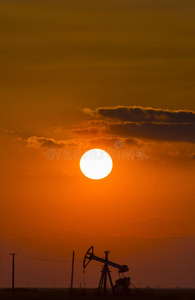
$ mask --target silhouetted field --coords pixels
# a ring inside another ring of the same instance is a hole
[[[110,293],[106,296],[95,295],[95,289],[86,289],[85,293],[80,289],[74,289],[73,294],[69,294],[68,289],[59,289],[55,288],[51,289],[26,289],[16,289],[14,295],[10,289],[0,289],[0,300],[7,300],[11,299],[18,300],[58,300],[65,299],[69,300],[84,299],[88,300],[95,299],[135,299],[139,300],[144,299],[151,300],[149,299],[170,300],[195,300],[195,289],[160,289],[156,290],[150,289],[141,289],[138,291],[132,290],[128,296],[123,296],[119,295],[114,296]]]

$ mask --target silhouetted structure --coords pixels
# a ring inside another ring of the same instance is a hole
[[[17,255],[17,253],[11,253],[8,255],[12,255],[12,291],[14,294],[15,282],[15,255]]]
[[[74,269],[74,250],[73,253],[72,260],[72,264],[71,277],[71,291],[73,288],[73,283]]]
[[[88,250],[85,255],[83,262],[83,272],[85,272],[85,269],[91,260],[95,260],[104,263],[104,264],[101,275],[97,292],[99,294],[103,292],[105,295],[107,292],[107,278],[109,278],[110,283],[112,290],[113,293],[128,293],[129,289],[128,288],[130,284],[130,277],[124,277],[124,272],[127,272],[129,269],[127,265],[120,265],[115,263],[108,260],[108,255],[111,251],[105,251],[105,259],[95,256],[93,250],[93,246],[88,249]],[[118,281],[117,279],[114,286],[112,280],[110,273],[109,266],[111,266],[118,269],[119,277],[121,273],[123,274],[123,278],[119,278]]]

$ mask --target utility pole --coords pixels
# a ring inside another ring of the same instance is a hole
[[[74,252],[73,250],[72,261],[72,265],[71,278],[71,291],[73,291],[73,283],[74,269]]]
[[[14,286],[15,282],[15,255],[17,255],[17,253],[11,253],[8,255],[12,255],[12,290],[13,294],[14,292],[15,284]]]

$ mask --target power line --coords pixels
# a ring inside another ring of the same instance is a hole
[[[0,255],[0,257],[4,257],[9,255],[7,254],[2,254],[4,255]]]
[[[24,255],[18,254],[18,256],[23,258],[30,259],[45,261],[54,262],[71,262],[71,260],[63,260],[51,259],[39,257],[28,256]],[[0,254],[0,258],[3,257],[10,255],[8,254],[2,254],[1,256]],[[77,262],[82,262],[82,260],[74,260]]]
[[[44,261],[57,262],[70,262],[72,261],[62,260],[57,260],[42,258],[38,257],[34,257],[22,255],[18,255],[23,258],[32,259]]]
[[[130,283],[134,288],[141,289],[136,286],[131,282]]]
[[[56,262],[71,262],[71,260],[61,260],[49,259],[45,258],[35,257],[23,255],[17,255],[23,258],[30,259],[39,260],[43,261]],[[77,262],[81,262],[83,260],[77,260]]]

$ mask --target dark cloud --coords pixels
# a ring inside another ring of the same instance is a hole
[[[108,126],[107,122],[100,120],[93,119],[83,123],[79,125],[81,126],[72,129],[73,133],[75,133],[81,135],[101,135],[107,132],[108,132]]]
[[[87,127],[85,128],[77,128],[73,129],[73,133],[79,134],[82,135],[89,135],[93,134],[91,135],[97,134],[101,132],[100,128],[96,127]]]
[[[175,124],[143,123],[139,124],[133,123],[125,123],[121,124],[110,124],[110,131],[112,134],[116,134],[118,136],[128,136],[142,138],[159,140],[170,141],[183,141],[193,143],[195,143],[195,124]]]
[[[97,110],[84,109],[84,112],[91,115],[102,118],[116,119],[116,120],[124,122],[136,122],[143,123],[141,122],[168,123],[195,123],[195,112],[186,110],[172,110],[164,109],[146,108],[138,106],[118,106],[114,107],[102,107],[95,109]]]
[[[115,107],[102,107],[95,109],[97,110],[84,109],[84,112],[93,116],[102,121],[107,122],[107,132],[112,135],[116,135],[120,137],[126,137],[126,142],[131,143],[132,138],[138,138],[159,140],[168,141],[174,141],[178,142],[182,141],[186,142],[195,143],[195,112],[186,110],[172,110],[164,109],[146,108],[138,106],[117,106]]]
[[[142,146],[144,143],[142,140],[136,138],[130,137],[128,138],[126,138],[125,141],[128,145]]]
[[[27,139],[28,146],[35,147],[61,147],[70,146],[74,146],[78,144],[77,141],[73,140],[68,140],[60,141],[62,140],[57,141],[52,138],[40,137],[34,136],[32,136]]]

